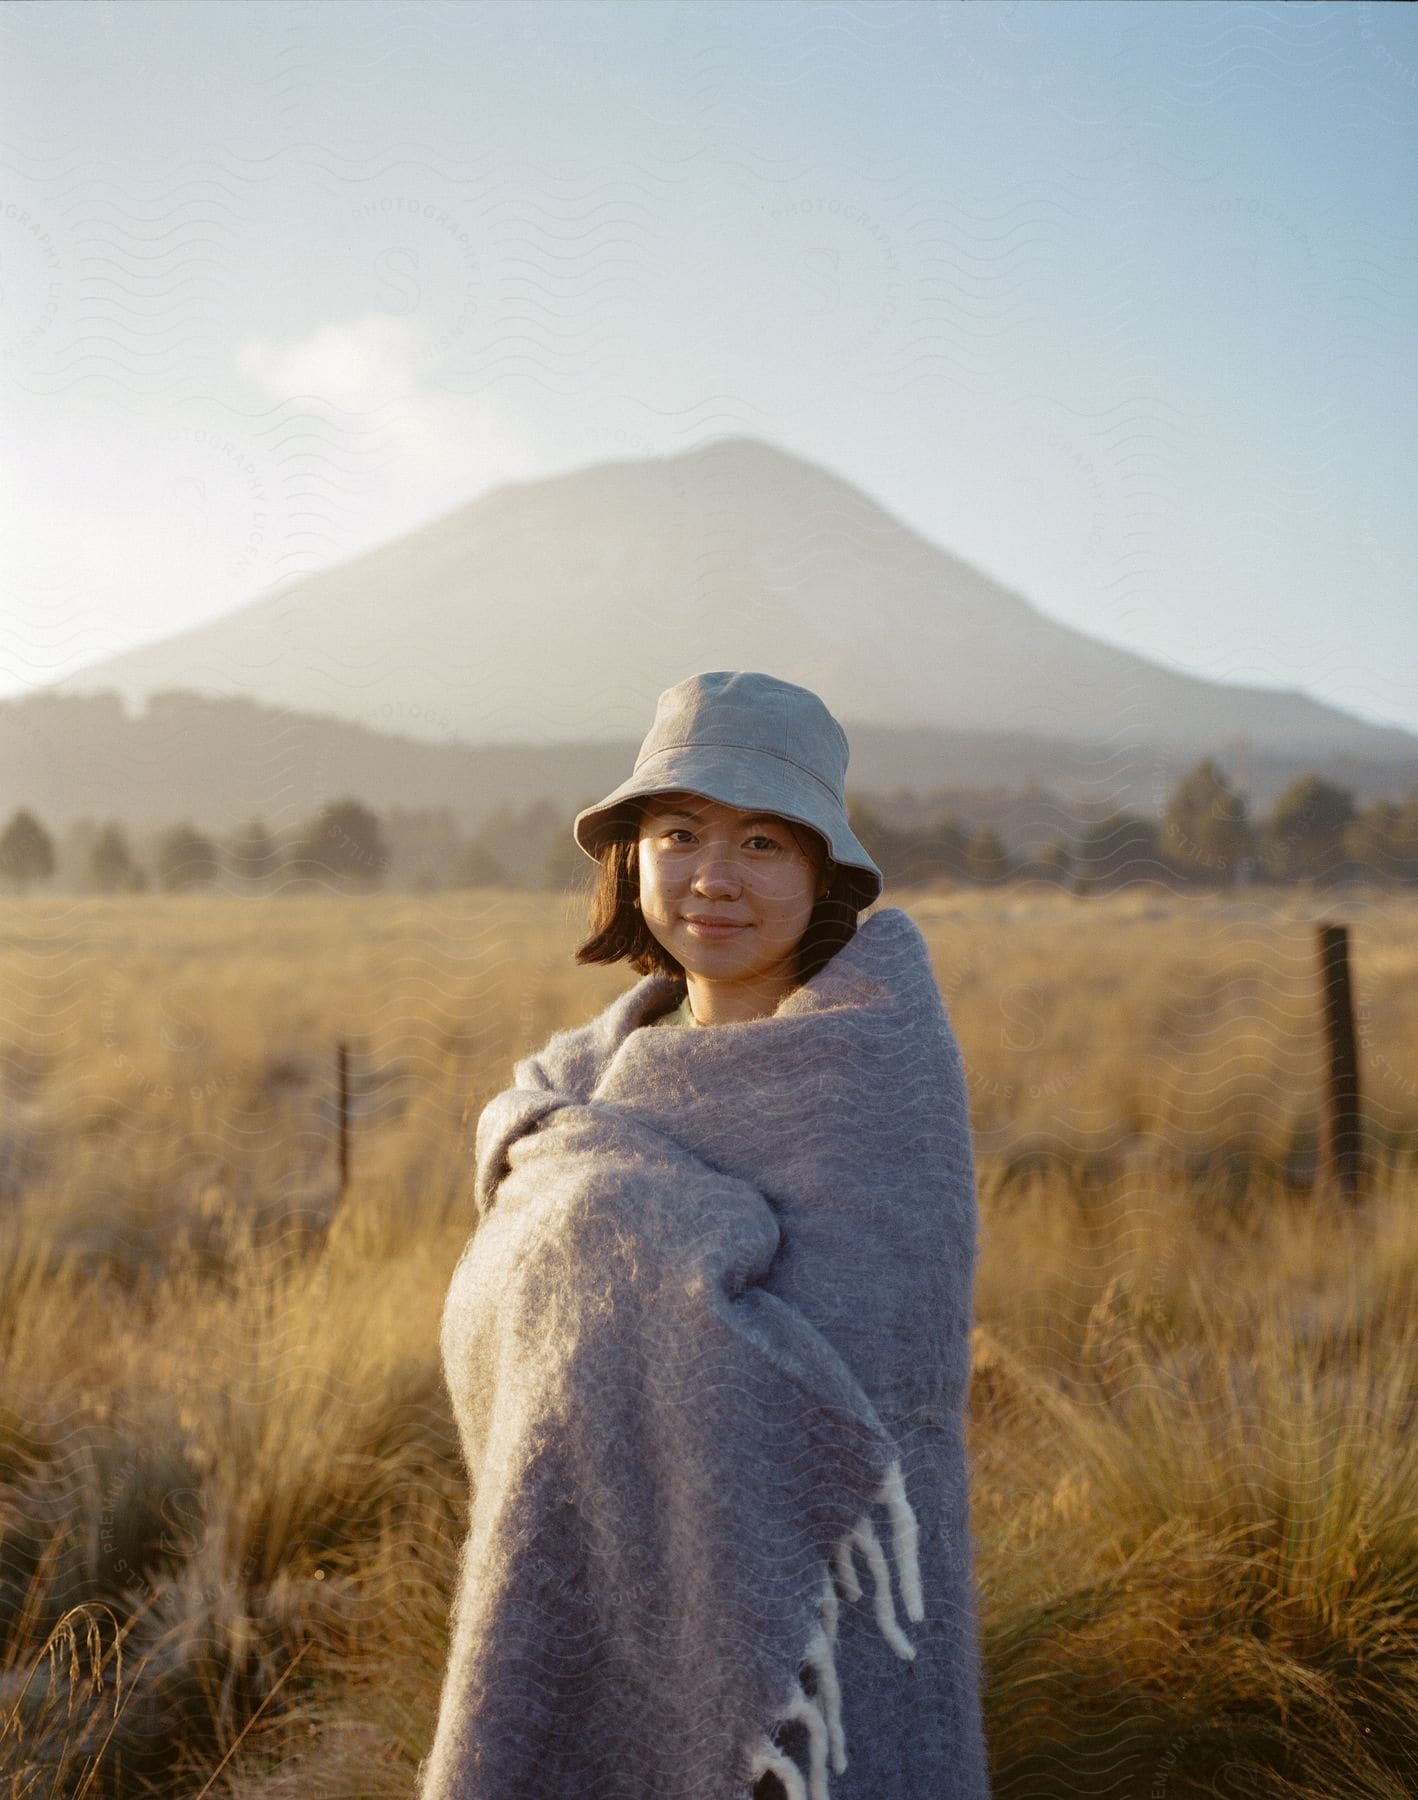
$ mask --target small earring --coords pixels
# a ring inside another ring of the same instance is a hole
[[[637,910],[639,910],[641,906],[641,902],[638,896],[632,900],[632,905]]]

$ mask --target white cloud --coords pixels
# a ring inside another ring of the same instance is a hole
[[[408,318],[375,313],[351,321],[320,326],[306,337],[281,346],[255,339],[239,348],[237,370],[250,377],[274,400],[323,401],[330,410],[365,412],[411,393],[419,384],[419,358],[424,349],[418,327]]]
[[[287,343],[252,340],[239,347],[236,366],[272,400],[319,413],[346,438],[352,466],[374,460],[380,491],[361,497],[359,519],[349,521],[352,538],[363,547],[468,501],[501,481],[526,479],[540,473],[544,456],[533,433],[518,426],[488,396],[448,392],[432,379],[439,360],[424,328],[408,317],[373,312],[347,321],[331,322]]]

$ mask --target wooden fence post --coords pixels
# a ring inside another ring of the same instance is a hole
[[[339,1191],[342,1199],[347,1188],[349,1172],[349,1090],[348,1045],[343,1040],[338,1043],[338,1096],[337,1100]]]
[[[1359,1068],[1354,1019],[1348,947],[1348,928],[1341,925],[1320,925],[1317,934],[1324,1005],[1327,1073],[1322,1118],[1318,1183],[1354,1202],[1363,1196],[1366,1175],[1360,1101]]]

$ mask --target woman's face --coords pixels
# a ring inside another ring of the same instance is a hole
[[[652,936],[684,967],[695,1017],[702,1021],[767,1016],[796,983],[796,954],[818,896],[826,891],[823,847],[816,834],[773,815],[737,809],[692,793],[653,797],[643,811],[638,846],[641,911]],[[738,929],[710,935],[693,924],[695,916],[733,922]]]

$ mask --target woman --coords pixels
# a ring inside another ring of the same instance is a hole
[[[964,1068],[917,927],[897,908],[857,923],[883,878],[845,819],[846,736],[816,694],[760,673],[711,672],[665,691],[631,777],[575,820],[575,841],[601,864],[584,962],[628,961],[643,978],[588,1025],[555,1034],[478,1117],[474,1192],[481,1219],[450,1285],[440,1337],[473,1496],[434,1745],[421,1770],[421,1800],[631,1800],[988,1800],[963,1431],[977,1213]]]

